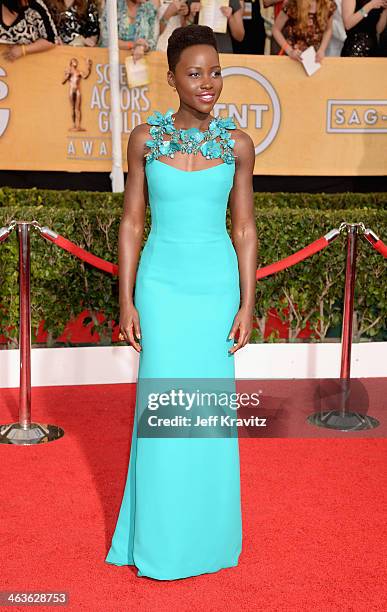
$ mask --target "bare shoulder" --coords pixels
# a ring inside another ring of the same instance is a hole
[[[145,151],[145,142],[150,138],[149,130],[150,126],[146,123],[142,123],[133,128],[130,134],[128,142],[127,151],[129,157],[129,153],[133,159],[133,157],[140,159],[144,158]]]
[[[233,148],[237,148],[242,151],[251,150],[254,146],[252,139],[247,132],[240,129],[236,129],[232,131],[232,136],[235,141],[235,147]]]
[[[236,128],[233,132],[232,136],[235,141],[234,150],[235,155],[238,161],[244,163],[242,162],[249,164],[254,163],[255,157],[255,149],[254,144],[252,139],[247,132]]]
[[[138,146],[145,143],[149,136],[149,131],[150,125],[146,123],[142,123],[133,128],[130,134],[129,141],[133,146]]]

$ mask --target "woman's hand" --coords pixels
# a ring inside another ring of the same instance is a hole
[[[145,48],[148,49],[149,45],[147,40],[144,38],[139,38],[135,40],[134,45],[135,45],[139,44],[144,45]]]
[[[19,58],[23,55],[21,48],[21,45],[20,45],[14,44],[16,45],[9,45],[8,47],[3,54],[4,59],[9,61],[13,61]]]
[[[182,16],[187,16],[189,13],[189,8],[187,3],[185,0],[181,0],[179,4],[178,14]]]
[[[241,348],[245,346],[248,342],[252,333],[253,327],[253,315],[250,309],[245,308],[241,307],[235,317],[231,331],[229,335],[229,339],[234,338],[238,329],[239,331],[239,337],[235,346],[228,350],[231,355]]]
[[[179,7],[179,3],[178,0],[173,0],[169,5],[163,15],[164,19],[169,19],[170,17],[175,16],[178,12]]]
[[[231,17],[232,13],[232,8],[229,6],[221,6],[220,9],[223,15],[225,15],[227,18],[228,19]]]
[[[323,51],[319,50],[316,53],[315,61],[319,63],[323,63],[322,62],[325,56],[325,53]]]
[[[289,48],[291,49],[287,49],[286,52],[289,57],[294,60],[302,63],[302,60],[300,56],[301,55],[301,51],[299,49]]]
[[[139,316],[138,312],[133,303],[120,309],[120,319],[119,326],[120,330],[119,339],[121,340],[125,340],[131,344],[139,353],[142,349],[141,345],[136,341],[134,335],[139,339],[141,338],[141,334]]]
[[[178,14],[185,14],[189,12],[188,9],[188,5],[182,0],[173,0],[169,5],[163,15],[164,18],[167,19]],[[187,9],[185,13],[181,12],[185,5],[186,10]]]
[[[387,7],[387,1],[385,0],[372,0],[369,2],[370,10],[374,9],[385,8]]]
[[[84,42],[85,46],[92,47],[96,46],[96,39],[93,35],[93,37],[88,37],[84,38]]]
[[[132,53],[134,64],[138,59],[142,59],[144,57],[146,45],[146,41],[143,40],[145,39],[138,39],[134,44],[133,50]]]
[[[195,2],[197,1],[193,2],[192,2],[190,6],[190,11],[193,16],[194,16],[200,11],[201,5],[200,7],[200,2]]]

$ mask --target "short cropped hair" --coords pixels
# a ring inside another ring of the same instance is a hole
[[[168,40],[167,55],[169,70],[174,72],[182,51],[191,46],[200,44],[211,45],[218,52],[217,42],[213,30],[207,26],[194,24],[192,25],[178,27],[173,31]]]

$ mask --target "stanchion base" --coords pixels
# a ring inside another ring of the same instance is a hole
[[[343,431],[355,431],[375,428],[381,424],[376,418],[356,412],[347,412],[343,414],[340,410],[330,410],[332,411],[317,412],[307,417],[307,421],[312,424],[321,427]]]
[[[20,425],[20,423],[8,424],[0,425],[0,444],[29,445],[39,444],[54,441],[60,438],[64,435],[64,430],[58,426],[47,424],[31,423],[29,427],[25,428]]]

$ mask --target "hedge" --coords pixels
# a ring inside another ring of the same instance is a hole
[[[387,210],[387,193],[350,193],[328,194],[290,193],[254,193],[256,208],[269,208],[273,207],[284,208],[308,208],[322,210],[367,209],[372,208]],[[5,187],[0,189],[0,207],[24,206],[69,207],[73,209],[96,207],[100,205],[104,207],[108,206],[121,207],[123,194],[107,192],[95,192],[64,190],[59,191],[38,189],[17,189]]]
[[[110,344],[113,325],[119,320],[118,297],[118,279],[86,264],[39,236],[37,230],[31,230],[31,313],[33,333],[41,320],[45,320],[44,329],[48,331],[47,346],[54,346],[70,318],[78,316],[85,308],[89,310],[103,344]],[[362,222],[386,239],[386,194],[374,194],[255,194],[255,215],[260,244],[257,265],[262,266],[278,260],[303,247],[343,222]],[[335,330],[336,336],[340,335],[344,281],[345,239],[342,235],[326,249],[294,267],[258,282],[256,292],[256,313],[258,328],[251,338],[251,342],[260,342],[268,310],[274,307],[283,320],[289,323],[289,341],[295,341],[299,333],[308,324],[313,332],[312,341],[324,341]],[[122,208],[122,194],[5,188],[0,190],[0,226],[8,225],[11,220],[36,220],[104,259],[117,262],[118,231]],[[355,303],[354,340],[386,340],[387,287],[383,275],[385,260],[366,242],[359,238]],[[18,239],[15,231],[0,246],[0,333],[7,335],[10,345],[17,346],[19,306],[18,287]],[[150,229],[150,212],[148,206],[143,245]],[[97,313],[103,313],[107,319],[99,324],[96,317]],[[230,214],[227,210],[227,226],[230,231]],[[273,335],[268,341],[279,340]],[[9,325],[15,328],[6,332]]]

